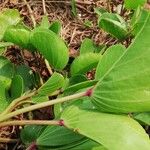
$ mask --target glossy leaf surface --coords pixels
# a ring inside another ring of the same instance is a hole
[[[148,0],[124,0],[125,7],[128,9],[135,9],[139,6],[143,6],[147,1]]]
[[[149,82],[150,80],[150,69],[149,67],[150,61],[149,57],[150,53],[150,43],[149,39],[150,33],[149,26],[150,28],[150,17],[148,17],[142,31],[138,35],[133,42],[128,48],[128,49],[121,54],[113,63],[101,77],[93,92],[92,99],[93,103],[98,107],[100,111],[111,112],[122,112],[126,113],[131,112],[140,112],[149,111],[150,109],[150,90],[149,92],[150,86]]]
[[[79,74],[83,74],[87,72],[96,67],[98,63],[102,56],[100,54],[94,53],[87,53],[83,55],[81,55],[74,60],[71,66],[71,75],[74,76]]]
[[[6,9],[6,10],[1,12],[0,15],[0,41],[2,39],[5,32],[7,28],[8,27],[12,25],[16,25],[21,20],[20,15],[18,10],[14,9]]]
[[[57,90],[63,86],[64,80],[63,76],[60,74],[55,72],[48,80],[48,81],[41,86],[38,90],[39,95],[49,95]]]
[[[148,136],[145,132],[143,128],[135,121],[127,116],[110,114],[107,114],[94,111],[86,110],[81,110],[77,107],[72,106],[72,107],[66,109],[63,113],[61,118],[64,120],[65,126],[66,126],[81,134],[86,136],[101,144],[110,150],[141,150],[141,149],[145,150],[149,150],[150,148],[150,141]]]
[[[37,28],[39,29],[35,29],[31,37],[31,42],[36,49],[49,61],[50,65],[51,65],[56,69],[63,69],[66,65],[68,61],[68,49],[63,41],[53,32],[48,29],[43,29]]]
[[[109,13],[103,13],[99,18],[98,24],[99,22],[99,27],[101,28],[112,35],[113,36],[121,40],[122,39],[126,38],[127,34],[128,34],[127,27],[126,23],[122,17],[117,14]]]

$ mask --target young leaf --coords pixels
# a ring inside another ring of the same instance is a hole
[[[48,95],[54,92],[58,89],[62,87],[64,82],[64,79],[62,75],[58,73],[55,72],[48,80],[46,83],[41,86],[38,90],[38,94],[41,95]]]
[[[40,27],[48,29],[50,26],[49,19],[48,21],[48,16],[44,16],[43,15],[42,20],[40,24]]]
[[[80,134],[84,135],[101,144],[105,147],[111,150],[141,150],[141,149],[145,150],[149,150],[150,148],[150,141],[148,135],[146,134],[144,129],[134,120],[127,116],[111,114],[101,113],[95,111],[85,110],[81,110],[77,107],[72,106],[72,107],[67,108],[63,113],[61,118],[65,121],[64,122],[65,126],[71,129],[72,129]]]
[[[15,99],[19,97],[23,94],[24,88],[23,78],[19,75],[17,75],[13,77],[10,90],[11,91],[11,95],[12,99]]]
[[[4,35],[4,40],[8,42],[11,42],[17,45],[18,45],[23,48],[30,49],[34,49],[32,45],[30,43],[30,31],[24,28],[15,26],[12,26],[8,28],[7,29]]]
[[[81,55],[74,60],[71,66],[71,75],[74,76],[79,74],[83,74],[87,72],[96,67],[98,63],[102,56],[101,54],[93,53],[87,53],[83,55]]]
[[[1,12],[0,15],[0,41],[2,39],[6,29],[8,29],[6,28],[12,25],[16,25],[21,20],[20,15],[18,10],[14,9],[6,9],[6,10]]]
[[[123,53],[124,51],[125,53],[125,47],[123,45],[119,44],[112,46],[107,49],[102,58],[99,62],[97,67],[96,70],[95,79],[98,80],[102,77],[103,77],[105,73],[110,69],[108,68],[111,68],[116,61]]]
[[[135,35],[137,35],[142,28],[145,22],[147,17],[148,17],[149,13],[150,12],[144,9],[141,9],[139,6],[136,11],[135,11],[133,16],[131,20],[131,29],[132,27],[131,31],[132,29],[132,34]]]
[[[0,80],[4,85],[6,88],[6,89],[10,89],[9,88],[11,84],[11,80],[14,74],[14,66],[13,65],[9,60],[2,56],[0,56]]]
[[[55,69],[63,69],[67,64],[69,56],[68,49],[63,41],[53,32],[48,29],[43,29],[39,28],[34,30],[32,35],[31,38],[31,42],[34,46],[49,62]]]
[[[8,102],[6,96],[6,90],[4,84],[0,81],[1,88],[0,89],[0,113],[1,113],[5,110],[9,103]]]
[[[148,0],[135,0],[137,1],[130,0],[126,0],[124,1],[125,7],[125,8],[130,9],[135,9],[139,6],[143,6],[147,1]]]
[[[100,28],[101,28],[112,35],[113,36],[119,39],[120,40],[124,39],[126,38],[128,33],[127,26],[125,21],[122,17],[117,14],[109,13],[103,13],[99,18],[98,24]]]
[[[49,28],[49,30],[53,31],[54,33],[59,34],[61,30],[61,23],[59,21],[55,21],[54,23],[53,21]]]
[[[80,49],[80,55],[87,53],[93,53],[95,49],[95,46],[92,40],[88,38],[85,38],[82,43]]]
[[[110,112],[122,112],[126,113],[131,112],[145,112],[150,110],[150,100],[149,102],[150,96],[149,91],[150,85],[149,83],[150,79],[149,77],[150,73],[150,69],[149,67],[150,61],[149,57],[150,53],[150,44],[149,40],[150,32],[149,27],[150,29],[150,17],[146,18],[146,22],[141,31],[130,46],[128,48],[125,52],[122,53],[107,70],[99,80],[93,91],[92,97],[91,98],[93,102],[101,111]]]

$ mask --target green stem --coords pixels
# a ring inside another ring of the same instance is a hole
[[[17,104],[32,97],[32,96],[36,95],[36,91],[33,92],[18,98],[12,101],[12,103],[7,107],[5,111],[1,114],[0,115],[1,116],[2,116],[10,112],[15,108]],[[1,118],[2,117],[0,117],[0,118]]]
[[[8,121],[0,123],[0,127],[9,126],[20,125],[18,126],[31,125],[58,125],[56,126],[61,125],[61,120],[53,120],[49,121],[45,120],[15,120],[13,121]]]
[[[53,105],[59,103],[61,103],[75,99],[81,98],[82,97],[87,96],[87,91],[83,91],[85,92],[78,93],[73,95],[60,98],[46,102],[44,102],[30,106],[20,109],[5,115],[2,115],[0,118],[0,122],[2,122],[11,118],[17,115],[28,112],[38,109]]]

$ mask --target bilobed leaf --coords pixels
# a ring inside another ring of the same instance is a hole
[[[7,89],[9,88],[11,84],[11,80],[13,76],[14,72],[14,67],[12,63],[6,58],[2,56],[0,56],[0,80],[4,85]]]
[[[52,23],[49,28],[49,30],[53,31],[54,33],[59,34],[61,30],[61,23],[59,21],[56,21],[52,22]]]
[[[98,24],[100,28],[101,28],[112,35],[113,36],[121,40],[122,39],[126,38],[126,37],[128,33],[127,26],[125,21],[122,17],[117,14],[109,13],[103,13],[99,18]]]
[[[107,49],[102,58],[99,62],[97,67],[96,70],[95,79],[98,80],[102,77],[103,77],[105,73],[109,70],[116,61],[123,53],[124,51],[125,53],[125,47],[123,45],[119,44],[112,46]]]
[[[102,56],[101,54],[93,53],[86,53],[86,54],[78,56],[73,62],[71,66],[71,75],[74,76],[79,74],[83,74],[87,72],[96,67],[98,63]]]
[[[56,69],[63,69],[67,64],[69,58],[68,49],[63,41],[53,32],[48,29],[43,29],[39,28],[34,30],[32,35],[31,38],[31,42],[36,49],[49,61],[50,65],[51,65]]]
[[[20,15],[18,10],[14,9],[6,9],[6,10],[1,12],[0,15],[0,41],[2,39],[5,32],[7,28],[8,27],[12,25],[16,25],[21,20]]]
[[[33,49],[30,43],[30,31],[24,28],[15,26],[12,26],[8,28],[7,29],[4,35],[4,40],[10,42],[11,42],[23,48],[29,49]]]
[[[73,143],[81,140],[85,138],[85,137],[70,130],[64,127],[56,126],[50,126],[46,127],[42,134],[40,136],[37,140],[37,145],[46,146],[54,146],[52,147],[57,146],[62,146],[70,144],[74,144]]]
[[[61,118],[64,120],[65,126],[89,138],[101,144],[105,147],[111,150],[141,150],[141,149],[145,150],[149,150],[150,148],[150,141],[148,136],[140,124],[134,120],[127,116],[111,114],[102,113],[94,111],[86,110],[81,110],[77,107],[72,106],[72,107],[67,108],[63,113]]]
[[[15,99],[19,97],[23,94],[24,88],[23,78],[19,75],[17,75],[13,77],[10,90],[11,92],[11,96],[14,100]]]
[[[38,90],[39,95],[49,95],[57,90],[63,86],[64,80],[63,76],[60,74],[55,72],[48,80],[48,81],[41,86]]]
[[[0,80],[0,87],[1,85],[0,90],[0,113],[1,113],[5,110],[9,103],[7,100],[6,95],[6,90],[4,85]],[[1,78],[1,77],[0,76],[0,78]]]
[[[150,79],[150,66],[149,68],[150,61],[149,57],[150,53],[150,40],[149,42],[150,34],[150,17],[146,18],[146,22],[141,31],[138,35],[133,42],[122,55],[120,55],[116,61],[111,65],[99,80],[93,91],[93,93],[91,99],[95,105],[96,106],[97,106],[99,110],[107,112],[122,112],[126,113],[131,112],[145,112],[150,110],[150,83],[149,85]]]
[[[144,9],[141,9],[139,6],[136,11],[135,11],[133,16],[131,20],[131,29],[132,27],[131,31],[132,29],[132,34],[135,35],[137,35],[139,33],[143,26],[145,22],[147,17],[148,17],[149,13],[150,12]]]
[[[137,1],[133,0],[125,0],[124,3],[126,8],[129,9],[135,9],[139,6],[143,6],[147,1],[148,0],[135,0]]]

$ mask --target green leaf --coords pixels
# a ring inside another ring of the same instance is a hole
[[[96,112],[96,111],[85,110],[81,110],[77,107],[71,106],[73,107],[70,107],[64,111],[61,118],[64,120],[65,126],[89,138],[101,144],[107,148],[111,150],[141,150],[141,149],[145,150],[149,150],[150,148],[150,141],[148,136],[142,127],[134,120],[127,116],[110,114]]]
[[[64,91],[64,95],[69,95],[74,93],[81,89],[90,87],[95,85],[98,81],[94,80],[88,80],[90,81],[86,81],[76,84],[75,84],[66,88]]]
[[[82,43],[80,49],[80,55],[87,53],[93,53],[94,52],[96,48],[93,41],[91,39],[87,38],[85,38]]]
[[[98,24],[100,28],[101,28],[116,38],[119,38],[117,39],[121,40],[126,38],[128,33],[127,26],[125,21],[122,17],[117,14],[109,13],[103,13],[99,18]]]
[[[31,90],[36,87],[36,81],[35,80],[36,78],[33,72],[28,66],[24,65],[21,65],[16,67],[16,71],[15,75],[20,75],[23,79],[24,87],[24,91],[25,91]]]
[[[15,9],[6,9],[6,10],[1,12],[0,15],[0,41],[2,39],[5,32],[7,28],[8,27],[12,25],[15,25],[20,22],[21,18],[20,17],[19,11]]]
[[[71,150],[108,150],[101,145],[91,140],[88,140],[78,145],[73,147],[74,148],[68,149]]]
[[[58,146],[56,147],[70,144],[74,144],[73,143],[81,140],[84,139],[84,136],[78,134],[64,127],[56,126],[48,126],[43,132],[37,140],[37,142],[36,140],[37,145],[46,146],[53,146],[51,147]]]
[[[84,23],[85,26],[89,28],[91,28],[93,25],[92,21],[88,20],[85,20]]]
[[[99,110],[107,112],[122,112],[126,113],[131,112],[145,112],[150,110],[150,93],[149,95],[150,83],[149,85],[150,79],[149,77],[150,73],[150,66],[149,68],[150,61],[149,57],[150,53],[150,44],[149,40],[150,36],[150,17],[146,18],[146,22],[141,31],[132,43],[125,52],[120,55],[117,60],[116,60],[99,80],[99,81],[95,87],[92,95],[91,99],[95,105],[96,106],[97,106]]]
[[[124,0],[125,8],[130,9],[135,9],[139,6],[143,6],[147,1],[148,0],[135,0],[137,1],[131,0]]]
[[[8,28],[7,29],[4,35],[4,40],[8,42],[11,42],[23,48],[30,49],[34,49],[32,45],[31,47],[30,40],[30,31],[24,28],[15,26],[12,26]]]
[[[24,127],[21,131],[20,135],[21,139],[24,144],[29,145],[33,142],[35,142],[37,138],[41,135],[45,128],[45,126],[30,125],[28,125]]]
[[[134,119],[136,119],[138,121],[139,121],[147,125],[150,125],[150,112],[145,112],[136,114],[133,115]]]
[[[34,46],[49,62],[55,69],[63,69],[67,64],[69,58],[68,49],[63,41],[53,32],[47,29],[41,29],[37,28],[39,29],[34,30],[32,35],[31,38],[31,42]]]
[[[125,53],[125,47],[123,45],[119,44],[112,46],[107,49],[102,58],[99,62],[98,65],[96,69],[95,79],[98,80],[102,77],[103,77],[105,73],[110,69],[108,68],[111,68],[116,61],[123,53],[124,51]]]
[[[71,0],[71,2],[72,12],[75,17],[77,16],[77,12],[76,1],[75,0]]]
[[[95,13],[100,16],[104,13],[108,12],[103,8],[100,8],[96,7],[98,8],[94,8],[94,13]]]
[[[35,103],[39,103],[44,102],[49,100],[48,96],[43,96],[39,94],[32,97],[32,102]]]
[[[2,81],[0,81],[1,88],[0,89],[0,113],[1,113],[5,110],[9,103],[7,100],[6,95],[6,90],[4,84],[3,85]]]
[[[4,85],[6,88],[6,89],[10,89],[9,88],[11,84],[11,80],[14,74],[14,66],[13,65],[9,60],[2,56],[0,56],[0,80]]]
[[[61,30],[61,23],[59,21],[56,21],[52,22],[52,23],[49,28],[49,30],[53,31],[54,33],[59,34]]]
[[[73,62],[71,65],[71,75],[74,76],[79,74],[83,74],[87,72],[96,67],[98,63],[102,56],[101,54],[93,53],[86,53],[86,54],[78,56]]]
[[[11,93],[11,97],[14,99],[18,98],[19,97],[23,94],[24,88],[23,78],[19,75],[17,75],[13,77],[10,89]]]
[[[71,77],[69,80],[69,86],[80,83],[86,81],[87,81],[87,79],[85,75],[78,75]]]
[[[62,87],[64,82],[64,77],[60,74],[55,72],[48,80],[48,81],[41,86],[38,90],[38,94],[41,95],[49,95]]]
[[[133,35],[137,35],[142,28],[145,23],[147,16],[148,18],[149,13],[150,12],[144,9],[141,9],[139,6],[134,13],[133,18],[132,16],[131,23],[132,33]]]
[[[42,20],[40,24],[40,27],[48,29],[50,26],[49,19],[48,21],[48,16],[44,16],[43,15]]]

